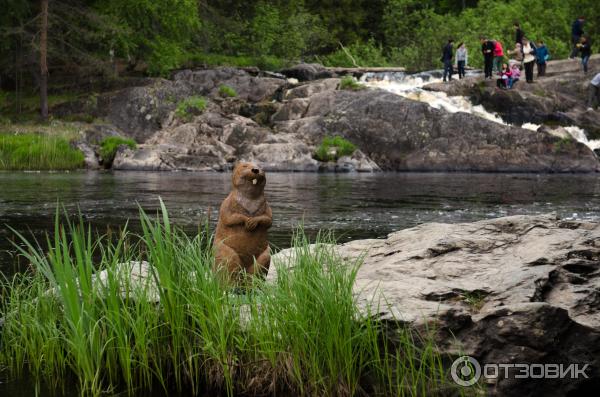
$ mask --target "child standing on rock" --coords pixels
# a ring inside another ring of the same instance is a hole
[[[536,59],[538,75],[538,78],[544,76],[545,76],[547,61],[549,58],[549,54],[548,50],[543,41],[539,40],[538,45],[536,49]]]
[[[591,55],[591,44],[589,39],[587,36],[583,36],[582,38],[581,36],[580,43],[576,45],[581,54],[581,61],[584,73],[587,73],[588,69],[588,62]]]

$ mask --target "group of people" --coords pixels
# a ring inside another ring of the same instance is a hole
[[[501,42],[495,39],[491,39],[485,36],[480,36],[481,48],[484,60],[484,74],[486,79],[492,79],[494,72],[498,75],[497,84],[499,88],[511,89],[521,76],[521,68],[524,69],[526,83],[532,83],[534,78],[534,65],[537,65],[537,77],[545,76],[547,62],[550,58],[550,54],[544,42],[540,40],[536,42],[528,39],[521,28],[520,23],[516,21],[513,25],[515,32],[515,49],[506,51],[506,55],[510,57],[509,62],[505,63],[505,52]],[[573,48],[570,58],[574,58],[579,52],[582,62],[583,70],[586,74],[588,69],[587,65],[591,54],[591,44],[589,38],[584,35],[583,26],[586,19],[581,16],[572,24],[572,36]],[[443,82],[452,80],[453,70],[453,50],[454,40],[450,38],[443,49],[441,61],[444,63]],[[467,49],[464,43],[460,43],[456,51],[455,64],[458,69],[459,80],[464,77],[468,58]]]

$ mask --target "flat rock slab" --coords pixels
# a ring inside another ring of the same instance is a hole
[[[592,379],[542,379],[496,379],[489,390],[495,395],[563,395],[569,392],[582,392],[600,377],[600,223],[561,220],[551,215],[539,216],[515,216],[462,224],[429,223],[390,234],[386,239],[357,240],[338,246],[337,251],[343,257],[352,258],[365,257],[357,275],[355,290],[360,305],[384,320],[398,320],[419,329],[436,329],[440,348],[447,353],[472,355],[484,363],[590,363],[587,375]],[[272,257],[276,266],[285,266],[293,255],[292,248]],[[275,277],[275,265],[268,277]]]

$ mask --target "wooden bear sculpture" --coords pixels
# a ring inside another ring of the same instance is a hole
[[[270,263],[270,249],[267,238],[267,230],[272,226],[272,212],[264,196],[264,188],[266,183],[265,172],[253,163],[238,163],[234,169],[232,179],[232,190],[221,205],[214,243],[215,255],[215,270],[226,280],[239,284],[245,280],[246,276],[253,275],[266,276]]]

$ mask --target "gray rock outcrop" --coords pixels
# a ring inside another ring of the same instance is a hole
[[[339,89],[340,79],[328,78],[293,85],[283,78],[255,76],[244,70],[226,68],[190,71],[186,70],[176,73],[172,80],[157,79],[145,81],[146,85],[100,95],[93,102],[94,114],[105,119],[121,135],[134,138],[140,145],[136,150],[122,148],[117,154],[112,168],[127,170],[161,170],[220,171],[230,169],[236,161],[253,161],[270,171],[332,171],[336,172],[389,170],[398,171],[559,172],[593,172],[599,170],[599,161],[590,149],[574,140],[569,142],[543,130],[536,132],[500,124],[465,113],[450,113],[376,88],[353,91]],[[577,108],[556,110],[555,101],[548,98],[539,99],[536,112],[531,113],[529,103],[542,97],[528,91],[480,92],[479,83],[466,79],[456,84],[457,89],[471,90],[475,87],[481,98],[490,95],[497,99],[485,101],[518,104],[510,114],[519,119],[540,120],[550,113],[565,120],[575,117],[591,125],[600,116]],[[325,163],[315,160],[315,151],[326,136],[342,136],[358,147],[359,151],[334,163]],[[175,110],[183,100],[192,96],[204,96],[206,103],[204,109],[188,109],[185,118]],[[224,85],[234,89],[237,95],[232,98],[225,97],[219,88]],[[103,130],[89,134],[93,139],[112,132],[111,128],[104,126]],[[305,65],[301,69],[315,69],[316,77],[321,69],[314,65]],[[560,106],[567,106],[570,102],[563,100]]]
[[[590,364],[585,374],[590,378],[568,379],[488,379],[489,392],[493,395],[543,395],[547,396],[578,395],[593,390],[600,377],[600,223],[561,220],[550,215],[540,216],[517,216],[460,224],[429,223],[390,234],[386,239],[352,241],[335,248],[342,257],[354,259],[364,255],[363,263],[358,272],[354,289],[361,307],[370,309],[379,319],[399,321],[417,329],[435,329],[439,349],[454,356],[468,354],[483,363],[537,363]],[[292,248],[274,255],[269,279],[276,277],[276,266],[288,266],[293,253]]]

